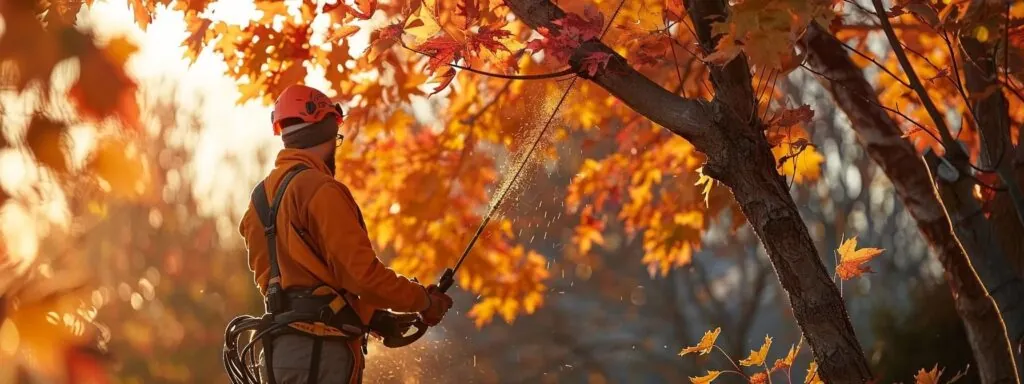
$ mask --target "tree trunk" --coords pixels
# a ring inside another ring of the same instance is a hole
[[[877,97],[861,71],[852,61],[842,45],[818,25],[812,25],[804,35],[803,42],[808,52],[808,64],[825,78],[820,81],[850,120],[859,140],[869,155],[883,170],[891,181],[897,194],[917,224],[920,231],[945,270],[956,304],[956,308],[964,323],[984,382],[998,382],[1007,375],[999,372],[998,366],[1013,363],[1006,344],[997,342],[1001,336],[1005,341],[1005,329],[994,302],[981,282],[964,248],[971,249],[978,253],[994,244],[973,237],[962,246],[953,230],[945,209],[936,194],[929,170],[912,145],[901,137],[902,133],[894,120],[879,106]],[[979,264],[979,268],[994,268],[992,264]]]
[[[751,111],[756,106],[745,57],[741,55],[723,67],[711,67],[716,96],[712,102],[685,98],[667,91],[631,68],[621,56],[596,39],[583,43],[571,61],[575,66],[586,53],[601,52],[611,55],[607,66],[593,76],[581,75],[599,85],[647,118],[686,139],[707,156],[705,172],[728,186],[766,250],[792,305],[795,317],[818,362],[820,375],[829,383],[866,383],[872,377],[839,292],[821,261],[806,227],[802,221],[783,177],[779,175],[761,123]],[[565,16],[564,12],[548,0],[506,0],[507,4],[515,15],[532,28],[543,26],[557,34],[561,28],[551,22]],[[723,0],[688,1],[687,7],[705,47],[714,46],[708,17],[725,16],[726,6]]]

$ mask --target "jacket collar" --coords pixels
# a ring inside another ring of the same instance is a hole
[[[303,164],[320,172],[330,175],[330,171],[324,161],[305,150],[290,148],[285,148],[280,151],[276,157],[275,164],[275,168],[289,168],[298,164]]]

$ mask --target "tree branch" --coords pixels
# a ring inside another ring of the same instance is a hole
[[[666,90],[629,66],[625,59],[609,47],[598,40],[591,40],[581,45],[577,52],[577,57],[594,52],[601,52],[611,55],[606,67],[590,79],[636,111],[694,144],[698,146],[704,141],[703,134],[709,120],[706,102],[681,97]],[[533,29],[544,26],[556,34],[562,28],[552,22],[565,16],[565,12],[548,0],[510,0],[505,2],[517,17]]]

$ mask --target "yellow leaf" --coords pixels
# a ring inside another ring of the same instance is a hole
[[[709,198],[712,187],[714,183],[713,179],[703,173],[703,169],[699,167],[698,172],[700,176],[698,180],[695,184],[697,186],[703,185],[702,192],[703,197],[704,195],[704,200],[706,207],[708,206]]]
[[[838,249],[840,260],[836,268],[836,272],[842,280],[847,280],[859,276],[866,272],[871,272],[871,268],[862,265],[881,254],[884,250],[876,248],[867,248],[857,249],[857,242],[856,235],[843,243]]]
[[[817,371],[817,366],[816,361],[812,360],[809,365],[806,377],[805,376],[804,384],[825,384],[820,378]]]
[[[764,364],[768,352],[772,341],[771,337],[766,336],[764,344],[761,346],[759,350],[752,350],[750,354],[747,358],[740,361],[740,365],[747,366],[756,366]]]
[[[773,366],[772,370],[783,370],[790,369],[794,363],[795,359],[799,353],[801,347],[802,339],[801,342],[791,347],[786,357],[782,359],[777,359]]]
[[[690,353],[699,352],[699,355],[704,355],[709,353],[714,346],[722,328],[718,327],[713,331],[706,331],[699,343],[695,346],[685,348],[678,354],[682,356]]]
[[[919,370],[915,376],[915,384],[939,384],[939,378],[942,374],[942,370],[939,370],[937,364],[929,371],[927,371],[923,368]]]
[[[720,371],[708,371],[705,376],[697,377],[689,377],[691,384],[708,384],[715,380],[721,373]]]

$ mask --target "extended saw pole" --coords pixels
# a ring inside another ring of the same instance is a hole
[[[454,283],[454,276],[472,250],[484,230],[526,166],[539,143],[544,136],[575,83],[578,77],[574,77],[561,97],[541,131],[534,140],[524,157],[518,162],[516,170],[511,179],[499,193],[498,198],[489,209],[455,265],[451,268],[446,268],[439,279],[438,288],[441,292],[446,292]],[[402,347],[413,343],[424,335],[428,326],[421,321],[417,321],[414,325],[416,332],[410,335],[396,338],[386,338],[383,342],[385,346],[392,348]]]

